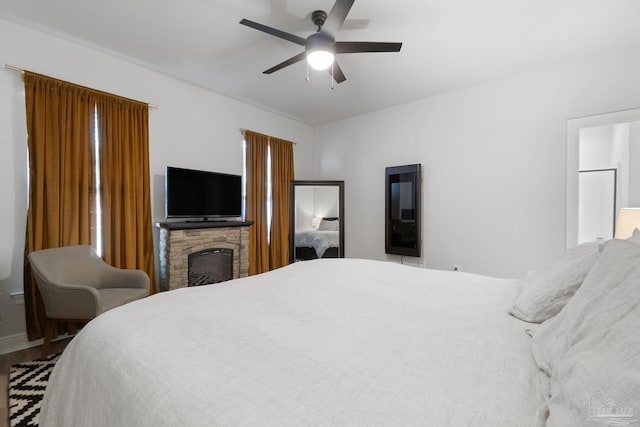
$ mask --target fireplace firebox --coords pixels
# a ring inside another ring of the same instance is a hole
[[[188,255],[188,287],[219,283],[224,281],[233,279],[233,250],[226,248],[212,248],[192,253]]]

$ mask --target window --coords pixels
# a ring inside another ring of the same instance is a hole
[[[101,258],[103,254],[103,224],[101,198],[100,157],[100,135],[98,123],[98,115],[97,106],[94,107],[93,136],[94,140],[93,149],[94,160],[93,164],[94,170],[94,198],[95,202],[93,208],[95,210],[94,219],[95,223],[93,225],[94,233],[93,240],[96,251]]]
[[[267,156],[266,165],[267,169],[266,174],[266,204],[267,226],[267,241],[270,242],[271,232],[271,223],[273,215],[272,171],[271,160],[271,151],[270,147],[267,147]],[[244,138],[242,144],[243,157],[242,188],[243,186],[242,195],[243,204],[242,213],[243,218],[246,218],[246,190],[247,176],[246,141]]]

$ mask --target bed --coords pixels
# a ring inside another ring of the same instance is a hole
[[[584,314],[584,303],[573,304],[586,286],[589,301],[603,274],[600,270],[594,279],[569,280],[572,289],[562,293],[566,307],[541,324],[515,318],[532,314],[526,306],[548,291],[548,276],[538,274],[521,281],[411,267],[388,262],[353,259],[321,259],[291,265],[268,273],[207,286],[168,291],[112,310],[91,321],[69,344],[52,373],[42,407],[40,426],[413,426],[535,426],[551,420],[553,426],[583,425],[603,392],[625,409],[639,404],[638,356],[611,359],[627,371],[627,377],[611,376],[610,380],[624,385],[626,393],[616,393],[614,388],[569,378],[573,368],[582,379],[585,369],[595,369],[593,365],[576,367],[563,360],[567,352],[581,360],[566,340],[567,332],[554,336]],[[624,328],[640,319],[638,290],[627,303]],[[589,250],[580,268],[590,270],[615,258]],[[591,327],[620,329],[600,315]],[[554,379],[563,374],[576,383],[564,389]],[[591,355],[588,360],[607,364],[606,348],[603,355]],[[558,306],[558,291],[544,297]],[[553,401],[559,394],[573,403]],[[543,288],[541,292],[531,292],[532,283]],[[625,278],[635,274],[627,265]],[[579,412],[563,413],[558,406]],[[575,280],[585,283],[576,290]],[[592,312],[608,305],[601,302]],[[572,395],[572,387],[583,387]],[[519,300],[521,313],[514,309]],[[582,405],[587,397],[591,406]],[[571,271],[579,269],[573,261]]]
[[[337,217],[322,218],[317,229],[312,227],[295,231],[295,260],[308,260],[320,258],[335,258],[340,256],[339,245],[339,221]]]

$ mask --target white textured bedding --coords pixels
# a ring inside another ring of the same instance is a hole
[[[538,370],[532,358],[530,337],[524,331],[532,326],[507,314],[518,290],[517,281],[467,274],[420,269],[391,263],[349,259],[324,259],[298,263],[269,273],[223,283],[162,293],[107,312],[88,324],[69,345],[52,373],[41,411],[41,426],[390,426],[529,426],[537,408],[543,403],[538,382]]]
[[[308,230],[300,230],[295,233],[295,243],[296,247],[314,247],[316,254],[320,259],[323,256],[325,251],[330,247],[339,247],[339,232],[331,230],[318,230],[310,229]]]

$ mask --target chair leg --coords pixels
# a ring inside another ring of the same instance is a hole
[[[69,335],[75,335],[77,332],[78,327],[78,323],[76,322],[67,322],[66,325],[66,330]]]
[[[57,321],[53,320],[54,319],[47,318],[45,328],[44,341],[42,347],[42,351],[41,358],[44,359],[49,355],[50,344],[54,336],[57,335]]]

